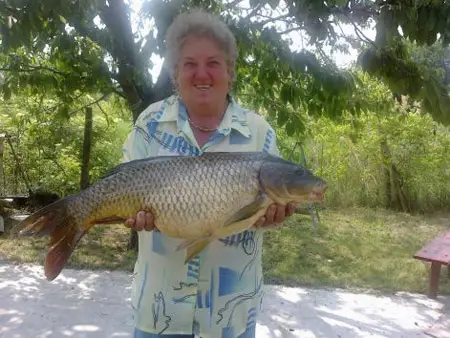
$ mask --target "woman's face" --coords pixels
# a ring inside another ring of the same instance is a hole
[[[219,48],[218,44],[209,38],[201,37],[188,37],[185,41],[181,49],[175,77],[178,87],[179,92],[184,101],[194,104],[198,106],[213,107],[219,104],[224,104],[229,89],[230,77],[230,69],[225,52]]]

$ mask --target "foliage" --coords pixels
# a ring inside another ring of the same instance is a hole
[[[440,33],[440,43],[447,47],[450,37],[450,6],[447,1],[413,0],[370,1],[366,0],[335,0],[324,2],[313,0],[279,0],[249,1],[250,7],[246,8],[243,1],[155,0],[142,2],[140,13],[134,13],[130,4],[122,0],[71,1],[51,0],[41,2],[21,0],[5,0],[0,5],[0,36],[3,54],[0,58],[0,68],[5,74],[3,93],[6,99],[13,92],[26,85],[32,86],[37,93],[53,89],[61,100],[68,105],[79,95],[101,91],[105,95],[113,92],[126,99],[135,119],[147,105],[171,93],[170,81],[164,67],[157,79],[153,79],[149,71],[152,67],[151,56],[165,57],[164,34],[175,15],[182,11],[196,7],[205,8],[221,15],[233,29],[240,43],[239,82],[236,87],[238,93],[252,86],[256,105],[262,105],[270,116],[279,119],[292,135],[303,122],[297,115],[290,116],[287,106],[291,106],[293,111],[304,110],[310,115],[340,116],[344,112],[348,112],[357,83],[348,71],[338,69],[325,50],[346,50],[351,46],[365,49],[360,59],[364,69],[385,81],[391,89],[421,102],[436,120],[447,123],[449,118],[448,94],[443,84],[430,75],[426,67],[420,67],[405,50],[405,37],[420,45],[435,43]],[[362,31],[373,25],[376,30],[376,40],[370,40]],[[290,46],[294,39],[305,40],[302,48]],[[344,27],[351,27],[356,36],[345,31]],[[403,36],[398,32],[397,27],[401,27]]]
[[[448,209],[450,198],[450,172],[444,168],[450,167],[450,158],[448,154],[450,138],[450,131],[415,106],[409,106],[405,100],[400,104],[393,100],[391,92],[387,86],[370,78],[366,73],[355,72],[354,76],[359,85],[353,95],[355,101],[350,101],[349,105],[357,104],[362,107],[359,114],[345,113],[338,117],[331,118],[325,115],[319,118],[300,112],[291,113],[301,114],[305,125],[303,134],[288,135],[275,118],[270,120],[277,131],[278,141],[283,157],[305,164],[327,179],[330,185],[327,195],[327,205],[335,207],[361,206],[380,207],[394,207],[387,198],[389,182],[395,178],[399,180],[398,187],[406,198],[404,211],[421,212],[435,210]],[[399,174],[394,177],[386,176],[386,171],[397,170]],[[385,144],[389,153],[387,157],[382,151]]]
[[[83,140],[84,114],[75,106],[83,106],[94,99],[88,96],[79,97],[74,103],[74,110],[54,113],[56,104],[55,100],[47,99],[30,94],[15,97],[2,105],[0,112],[0,132],[5,132],[10,136],[15,151],[19,158],[20,165],[24,170],[30,181],[31,189],[43,188],[57,193],[62,196],[79,191],[79,181]],[[97,105],[93,108],[94,122],[93,143],[91,155],[90,169],[91,180],[95,180],[107,170],[121,161],[121,146],[130,127],[131,121],[127,110],[121,100],[110,97],[107,101]],[[7,186],[5,190],[10,193],[19,192],[26,192],[25,183],[17,173],[17,163],[13,157],[10,147],[6,145],[5,154],[5,174]]]
[[[450,168],[450,131],[436,124],[430,117],[411,112],[392,112],[392,114],[381,117],[371,114],[363,114],[357,119],[347,119],[338,124],[325,117],[311,122],[308,131],[309,136],[303,142],[307,164],[313,170],[327,179],[330,187],[327,193],[327,205],[335,207],[363,206],[376,207],[388,207],[386,200],[386,179],[384,169],[394,164],[401,178],[401,186],[406,195],[408,210],[415,212],[430,212],[434,210],[449,210],[450,194],[450,173],[446,168]],[[285,156],[290,156],[295,140],[282,138],[281,146]],[[381,143],[386,138],[391,156],[388,164],[384,162]],[[294,160],[299,161],[298,156]]]

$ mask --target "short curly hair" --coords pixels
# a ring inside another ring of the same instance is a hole
[[[235,65],[238,55],[238,50],[236,40],[233,34],[227,25],[218,17],[200,10],[193,10],[193,11],[182,13],[178,15],[168,29],[166,35],[166,44],[167,50],[166,57],[167,67],[173,81],[181,48],[186,39],[191,36],[206,37],[210,38],[220,46],[227,56],[228,61],[231,65],[231,77],[233,82],[235,75]]]

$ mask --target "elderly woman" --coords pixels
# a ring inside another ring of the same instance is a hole
[[[125,221],[126,226],[139,230],[139,253],[135,267],[132,291],[132,302],[135,324],[135,337],[187,337],[220,338],[255,337],[256,318],[261,309],[263,293],[263,279],[261,262],[263,227],[282,222],[285,217],[293,214],[296,205],[281,206],[273,205],[267,211],[265,216],[251,230],[213,242],[196,257],[184,265],[184,254],[175,251],[181,240],[168,237],[157,231],[151,231],[154,227],[152,214],[139,212],[135,218]],[[197,156],[204,152],[263,151],[278,154],[274,130],[262,117],[239,106],[230,95],[238,52],[234,37],[226,25],[211,15],[199,11],[179,15],[168,30],[166,38],[168,63],[177,94],[149,106],[139,117],[124,146],[124,161],[154,156],[172,155]]]

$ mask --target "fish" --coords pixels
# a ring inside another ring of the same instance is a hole
[[[274,202],[285,206],[288,202],[303,203],[323,200],[327,182],[322,178],[315,175],[305,167],[266,152],[206,152],[197,156],[162,156],[134,160],[117,165],[90,186],[75,194],[69,195],[50,204],[33,213],[19,224],[19,236],[50,236],[44,266],[45,277],[50,281],[59,275],[82,237],[95,225],[122,224],[126,219],[136,217],[137,211],[144,210],[153,214],[155,227],[160,232],[168,236],[181,239],[176,251],[185,250],[185,264],[197,255],[212,241],[250,229],[266,211],[267,207]]]

